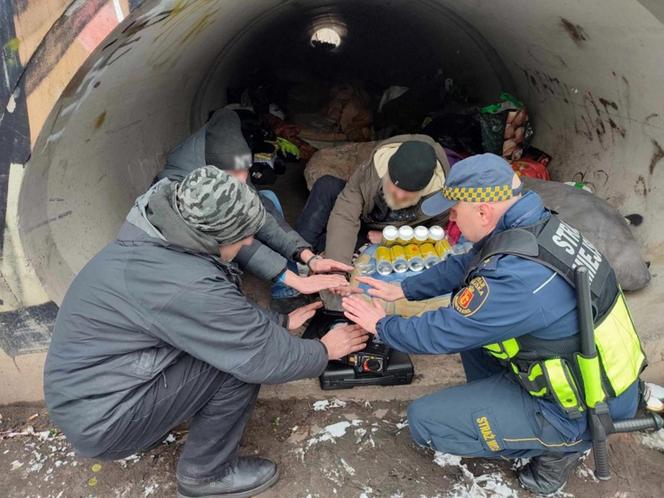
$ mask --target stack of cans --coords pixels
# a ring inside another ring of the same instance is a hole
[[[408,226],[399,227],[390,226],[384,227],[382,243],[377,249],[375,255],[376,264],[374,269],[381,275],[388,275],[393,272],[403,273],[409,270],[417,272],[430,267],[446,259],[449,253],[455,252],[445,237],[445,232],[442,227],[436,225],[429,228],[420,225],[415,228]]]

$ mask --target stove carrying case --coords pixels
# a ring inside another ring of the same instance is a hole
[[[339,389],[347,389],[357,386],[382,385],[402,385],[411,383],[414,375],[413,365],[408,354],[393,350],[381,342],[370,339],[365,350],[340,360],[329,361],[327,368],[319,378],[320,385],[323,390]],[[340,311],[319,310],[306,329],[302,337],[310,339],[320,339],[333,327],[350,323]],[[358,364],[357,357],[362,358]]]

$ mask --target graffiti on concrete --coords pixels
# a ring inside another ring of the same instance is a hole
[[[569,108],[574,109],[574,132],[591,142],[596,141],[602,147],[614,144],[617,140],[624,139],[627,133],[625,123],[628,117],[621,114],[621,111],[617,102],[603,97],[599,97],[588,91],[583,92],[554,76],[539,70],[520,67],[531,91],[544,97],[562,100],[566,104],[573,104]],[[621,78],[624,85],[628,84],[626,78]]]
[[[50,341],[52,325],[56,317],[58,308],[52,301],[41,305],[24,308],[14,311],[0,313],[0,348],[9,356],[13,358],[18,355],[43,351],[47,350]]]
[[[2,58],[4,78],[0,78],[0,246],[0,254],[2,254],[4,243],[5,221],[9,179],[9,168],[12,163],[24,163],[30,152],[30,132],[25,97],[24,85],[20,82],[23,69],[19,59],[18,52],[20,42],[16,37],[14,25],[14,2],[2,1],[0,5],[0,44],[2,44]]]

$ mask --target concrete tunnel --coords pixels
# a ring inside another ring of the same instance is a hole
[[[118,22],[80,62],[67,84],[56,90],[36,129],[31,126],[30,157],[25,160],[19,190],[8,197],[16,213],[19,240],[2,254],[37,275],[44,296],[58,304],[73,277],[100,248],[113,239],[134,199],[146,189],[162,165],[166,152],[205,121],[210,111],[226,104],[226,88],[243,84],[260,61],[289,71],[311,62],[306,56],[312,35],[318,28],[331,28],[341,36],[336,62],[349,77],[392,83],[406,82],[438,67],[451,78],[464,84],[476,99],[490,103],[505,89],[526,102],[536,131],[533,144],[554,156],[549,170],[557,181],[582,180],[592,183],[597,194],[625,214],[640,213],[645,221],[633,229],[654,274],[649,287],[628,297],[651,362],[646,377],[664,382],[664,333],[657,327],[664,290],[659,274],[664,267],[664,234],[659,217],[664,205],[664,7],[656,0],[594,0],[550,2],[546,0],[383,0],[327,0],[251,1],[167,0],[97,2],[99,9],[121,6]],[[7,384],[36,378],[3,366]],[[64,33],[52,29],[41,35],[43,44]],[[39,395],[14,394],[3,400],[38,399]],[[26,293],[16,304],[18,310],[30,298]],[[40,369],[39,360],[27,369]]]

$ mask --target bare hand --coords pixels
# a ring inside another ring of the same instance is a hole
[[[294,310],[288,314],[288,330],[295,330],[301,326],[315,314],[316,310],[321,308],[323,304],[319,301],[300,307]]]
[[[313,294],[325,289],[330,289],[348,286],[348,283],[345,277],[341,275],[329,274],[319,274],[306,277],[295,277],[292,282],[286,281],[287,285],[297,290],[303,294]]]
[[[324,258],[313,260],[310,264],[310,269],[315,273],[345,272],[350,272],[354,269],[352,266],[342,263],[332,259]]]
[[[382,231],[373,230],[369,230],[371,231],[368,231],[367,236],[368,240],[373,244],[380,244],[382,241]]]
[[[331,293],[345,297],[355,294],[361,294],[365,292],[358,287],[353,287],[348,284],[348,285],[331,289],[330,290]]]
[[[334,328],[329,331],[321,340],[327,349],[328,353],[329,360],[337,360],[353,352],[360,351],[366,347],[366,343],[369,337],[366,331],[357,325],[351,324]]]
[[[376,328],[377,322],[387,315],[382,306],[374,300],[370,303],[366,301],[358,296],[345,297],[342,301],[342,305],[345,311],[344,315],[349,319],[375,335],[377,333]]]
[[[399,299],[405,298],[401,285],[396,285],[385,282],[370,277],[362,276],[357,279],[360,283],[368,284],[371,288],[367,291],[370,296],[379,298],[391,302],[395,301]]]

